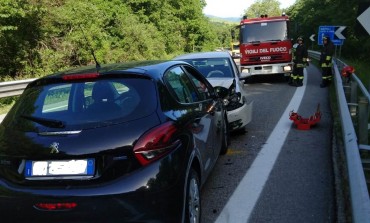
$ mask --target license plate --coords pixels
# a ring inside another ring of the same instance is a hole
[[[25,164],[25,178],[41,178],[43,179],[48,178],[63,178],[67,179],[72,178],[81,178],[92,177],[94,173],[95,167],[95,163],[94,159],[76,159],[74,160],[54,160],[34,161],[28,160]]]

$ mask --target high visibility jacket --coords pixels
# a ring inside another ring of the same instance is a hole
[[[321,52],[320,59],[320,63],[321,67],[332,67],[332,59],[334,52],[334,46],[333,44],[329,39],[327,43],[323,45]]]

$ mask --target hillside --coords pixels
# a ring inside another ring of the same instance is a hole
[[[210,15],[206,15],[210,20],[212,22],[233,23],[233,24],[236,23],[238,24],[240,22],[241,18],[237,17],[230,17],[224,18]]]

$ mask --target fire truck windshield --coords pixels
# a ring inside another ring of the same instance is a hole
[[[267,22],[253,23],[244,24],[240,27],[241,31],[241,33],[240,31],[242,43],[250,43],[270,41],[279,41],[286,40],[288,37],[287,22],[285,21],[271,21]]]

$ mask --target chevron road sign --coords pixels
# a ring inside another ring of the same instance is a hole
[[[340,26],[338,27],[337,27],[334,34],[337,39],[343,39],[341,40],[345,39],[345,37],[342,33],[346,27],[347,26]]]
[[[310,39],[313,43],[315,41],[314,36],[315,38],[315,34],[312,34],[310,37]]]
[[[357,17],[357,19],[367,32],[369,35],[370,33],[370,7],[368,7],[361,15]]]

